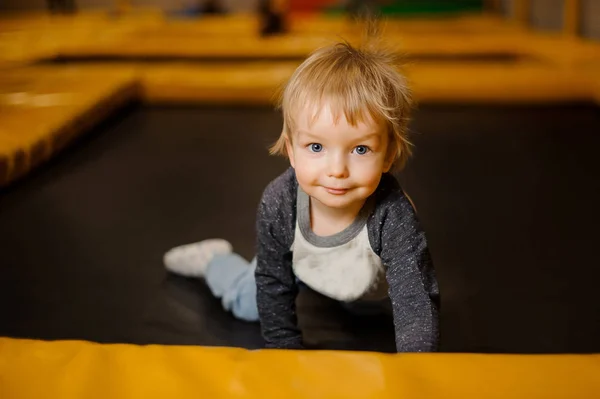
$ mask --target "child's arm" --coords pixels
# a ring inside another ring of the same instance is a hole
[[[397,351],[402,352],[424,352],[437,351],[439,342],[438,311],[439,291],[425,235],[420,226],[411,202],[399,188],[392,192],[386,200],[386,205],[383,212],[380,241],[382,263],[388,267],[386,272],[393,309]]]
[[[295,188],[286,177],[287,173],[268,186],[264,193],[259,206],[257,218],[257,266],[255,275],[257,287],[257,304],[262,333],[267,348],[274,348],[297,349],[302,348],[302,338],[297,322],[295,302],[298,290],[292,266],[292,258],[291,247],[293,240],[295,213]]]

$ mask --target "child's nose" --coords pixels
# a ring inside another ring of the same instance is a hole
[[[344,178],[348,177],[348,170],[346,160],[344,156],[340,155],[334,155],[330,157],[328,168],[328,173],[329,177],[340,178]]]

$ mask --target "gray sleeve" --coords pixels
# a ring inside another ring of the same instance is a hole
[[[377,194],[378,198],[376,210],[369,221],[369,236],[374,252],[379,255],[386,269],[386,273],[393,310],[396,344],[398,352],[429,352],[438,350],[439,342],[439,322],[438,318],[439,290],[425,235],[410,202],[395,179],[389,175],[385,175]]]
[[[293,169],[290,168],[267,186],[260,201],[257,217],[257,266],[255,275],[257,287],[257,304],[262,333],[267,348],[296,349],[302,348],[302,336],[297,324],[296,308],[295,302],[298,291],[296,280],[293,272],[291,246],[293,242],[296,212],[296,199],[297,185]]]

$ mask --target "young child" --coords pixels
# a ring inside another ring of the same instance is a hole
[[[223,307],[242,320],[259,321],[267,348],[303,348],[302,336],[297,325],[295,303],[299,282],[331,298],[348,303],[377,302],[389,296],[392,304],[397,351],[402,352],[436,351],[438,347],[438,287],[425,236],[411,203],[394,177],[389,172],[393,165],[402,168],[411,152],[406,132],[411,108],[411,97],[404,78],[397,70],[389,54],[375,50],[360,50],[344,42],[315,51],[298,68],[285,86],[280,103],[284,118],[283,131],[270,153],[287,155],[292,166],[266,187],[259,205],[257,217],[257,256],[250,264],[232,251],[231,245],[225,240],[213,239],[175,248],[166,253],[164,260],[168,270],[186,276],[203,277],[215,296],[222,298]]]

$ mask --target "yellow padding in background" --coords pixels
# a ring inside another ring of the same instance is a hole
[[[99,398],[103,399],[138,398],[258,398],[345,398],[500,398],[504,399],[561,398],[600,398],[600,355],[487,355],[465,354],[404,354],[394,355],[332,351],[250,351],[232,348],[165,346],[141,346],[118,344],[105,345],[76,341],[61,341],[49,342],[0,338],[0,398],[12,399],[33,398]]]

